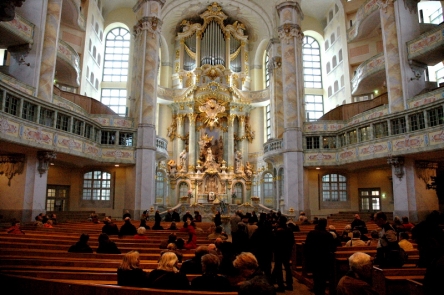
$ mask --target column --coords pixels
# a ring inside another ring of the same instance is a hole
[[[269,55],[269,65],[267,71],[269,71],[270,79],[270,87],[269,85],[271,101],[270,99],[271,124],[271,138],[282,138],[284,130],[284,117],[283,94],[282,63],[282,59],[280,51],[279,53],[280,44],[280,40],[275,38],[270,41],[270,44],[268,49]]]
[[[394,210],[394,216],[408,216],[412,222],[417,222],[425,219],[425,218],[432,210],[439,210],[439,203],[436,192],[435,190],[426,190],[426,182],[420,178],[423,174],[421,171],[424,167],[420,167],[416,164],[414,159],[399,157],[390,157],[387,162],[392,166]]]
[[[188,114],[189,122],[189,138],[188,153],[189,157],[188,168],[189,172],[193,172],[195,171],[196,161],[196,135],[195,126],[197,115],[198,114]]]
[[[136,217],[143,210],[149,208],[155,204],[156,149],[156,136],[155,125],[157,118],[156,112],[157,100],[157,83],[159,56],[159,46],[161,23],[160,16],[164,1],[158,0],[139,0],[134,7],[134,11],[138,22],[135,27],[135,47],[133,69],[136,72],[133,86],[136,108],[135,121],[138,126],[138,138],[136,152],[136,174],[135,195],[134,199],[129,198],[125,199],[124,208],[134,209]]]
[[[233,125],[236,115],[230,115],[228,118],[228,160],[227,162],[228,172],[231,173],[234,171],[234,129],[233,131],[234,126]]]
[[[40,70],[40,77],[38,87],[37,96],[43,100],[51,102],[52,101],[54,78],[56,65],[59,34],[60,24],[61,20],[62,0],[48,0],[48,4],[45,27],[43,47]]]
[[[284,177],[284,182],[282,195],[286,205],[286,209],[303,210],[308,209],[308,200],[305,196],[304,192],[303,169],[302,127],[304,115],[303,108],[302,42],[303,34],[300,27],[300,22],[302,18],[302,12],[300,6],[299,1],[284,1],[276,6],[280,20],[280,25],[278,28],[278,34],[281,42],[282,62],[282,67],[284,122],[283,145]]]

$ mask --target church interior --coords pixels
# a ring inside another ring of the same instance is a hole
[[[396,0],[191,0],[29,0],[5,2],[0,8],[0,209],[3,220],[16,219],[28,222],[41,212],[96,211],[118,219],[127,209],[135,217],[146,211],[200,211],[205,220],[211,220],[217,210],[228,216],[237,210],[263,212],[274,210],[294,219],[302,210],[309,217],[325,217],[338,212],[359,212],[364,215],[383,210],[419,222],[433,210],[444,211],[444,44],[443,1]]]

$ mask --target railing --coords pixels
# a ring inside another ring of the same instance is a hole
[[[444,23],[435,28],[422,34],[416,38],[407,42],[408,56],[409,60],[415,59],[415,57],[426,52],[431,51],[439,47],[444,45]]]
[[[364,62],[356,69],[356,73],[351,82],[352,82],[352,93],[356,93],[355,92],[358,88],[359,84],[364,78],[369,76],[377,72],[381,71],[385,69],[385,62],[384,53],[382,52],[372,57]]]
[[[168,142],[164,139],[160,137],[157,137],[156,140],[156,145],[157,151],[162,152],[163,152],[167,153],[167,148]]]
[[[355,22],[352,27],[347,30],[347,41],[350,42],[354,40],[357,36],[359,32],[361,22],[371,15],[372,14],[379,9],[378,2],[378,0],[369,0],[363,4],[356,13]]]
[[[24,41],[23,43],[33,44],[33,40],[35,25],[19,15],[19,14],[15,13],[15,17],[12,21],[6,22],[0,22],[0,27],[2,27],[14,34],[20,37]]]
[[[80,59],[78,53],[67,43],[59,38],[57,54],[58,58],[59,57],[72,66],[72,68],[76,71],[77,75],[76,80],[77,86],[80,86],[80,65],[79,67]]]
[[[283,140],[281,139],[272,139],[263,144],[264,148],[264,154],[269,152],[279,150],[283,148]]]

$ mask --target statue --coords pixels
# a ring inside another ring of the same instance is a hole
[[[248,178],[252,178],[251,177],[253,173],[253,170],[251,164],[248,162],[246,162],[244,169],[244,171]]]
[[[177,171],[176,168],[177,167],[176,162],[172,159],[167,163],[168,167],[169,175],[171,177],[175,177]]]
[[[187,170],[186,161],[187,157],[187,153],[185,149],[180,153],[179,159],[180,159],[181,172],[186,172]]]
[[[242,155],[240,151],[238,150],[235,154],[235,172],[237,173],[241,173],[242,171],[241,172],[242,162]]]
[[[214,159],[211,148],[209,148],[207,149],[206,164],[210,164],[214,162]]]
[[[173,120],[171,124],[167,129],[167,135],[170,139],[172,142],[176,136],[176,121],[174,117]]]

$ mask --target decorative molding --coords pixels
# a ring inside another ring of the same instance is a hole
[[[394,174],[401,180],[403,175],[404,175],[403,167],[404,165],[404,157],[388,157],[387,159],[387,163],[393,166],[394,170]]]
[[[414,77],[410,78],[410,80],[419,80],[427,67],[427,65],[416,61],[414,60],[409,60],[409,65],[414,74]]]
[[[434,162],[424,161],[415,161],[415,168],[417,176],[426,184],[426,188],[429,183],[436,175],[436,170],[438,167],[438,163]]]
[[[304,35],[299,25],[295,24],[284,24],[278,28],[278,34],[280,39],[286,41],[286,44],[289,44],[290,40],[291,40],[296,37],[301,42],[304,36]]]
[[[4,174],[8,179],[8,186],[10,186],[11,179],[17,174],[21,174],[23,172],[25,159],[25,155],[23,154],[10,154],[6,155],[0,155],[0,175]]]
[[[40,176],[40,177],[45,173],[48,171],[50,162],[55,159],[56,159],[56,154],[55,152],[45,151],[38,151],[37,153],[37,157],[39,161],[38,169]]]
[[[395,2],[397,0],[377,0],[376,2],[376,6],[377,4],[379,8],[385,12],[387,12],[387,7]]]
[[[156,34],[160,34],[161,30],[162,22],[159,18],[155,17],[143,17],[142,19],[138,21],[137,25],[134,26],[134,31],[136,36],[140,34],[143,31],[148,31],[150,34],[151,32],[151,36],[154,40]]]

